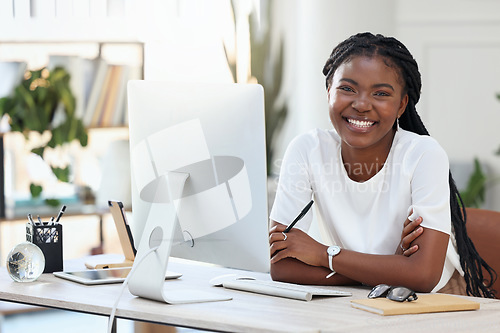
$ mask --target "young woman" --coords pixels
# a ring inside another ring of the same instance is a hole
[[[396,39],[362,32],[349,38],[335,47],[324,67],[330,117],[334,130],[314,130],[299,136],[291,142],[284,157],[275,202],[271,212],[270,246],[271,256],[271,274],[273,279],[304,284],[324,284],[337,285],[362,283],[373,286],[379,284],[399,285],[423,292],[437,291],[488,297],[494,296],[484,283],[481,268],[486,267],[492,280],[496,274],[479,256],[466,233],[465,224],[465,213],[460,204],[461,200],[449,170],[447,155],[435,140],[430,137],[415,109],[420,96],[421,82],[417,64],[405,46]],[[313,215],[308,213],[289,233],[283,233],[284,229],[313,198],[321,229],[329,246],[319,243],[307,234]]]

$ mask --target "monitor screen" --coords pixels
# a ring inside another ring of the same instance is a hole
[[[217,264],[227,267],[265,272],[269,271],[267,187],[265,152],[264,101],[262,86],[255,84],[230,84],[178,83],[143,81],[130,81],[128,89],[129,101],[129,117],[132,182],[132,229],[136,240],[143,240],[142,234],[148,218],[161,219],[163,207],[168,207],[163,216],[170,214],[168,210],[173,209],[175,214],[170,256]],[[187,179],[180,184],[179,193],[164,185],[169,173],[187,174]],[[151,217],[153,210],[157,217]]]

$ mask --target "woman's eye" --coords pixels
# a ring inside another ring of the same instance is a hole
[[[337,88],[340,90],[346,91],[348,92],[352,92],[354,91],[351,87],[347,86],[341,86]]]
[[[383,91],[379,91],[374,94],[376,96],[391,96],[386,92]]]

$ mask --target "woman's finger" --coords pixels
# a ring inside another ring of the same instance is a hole
[[[403,255],[408,257],[417,252],[418,250],[418,245],[414,245],[407,249],[403,252]]]
[[[405,236],[402,241],[403,247],[406,248],[410,246],[414,240],[415,240],[420,236],[421,236],[424,230],[423,227],[419,227],[417,228]]]
[[[286,228],[286,226],[281,224],[276,224],[276,225],[270,228],[269,231],[269,235],[271,235],[273,233],[279,233],[283,232]]]
[[[413,221],[410,221],[407,225],[406,223],[403,229],[403,234],[406,235],[412,232],[413,231],[422,223],[423,220],[420,216]],[[407,221],[409,221],[408,219]]]
[[[271,234],[270,233],[269,239],[269,243],[271,244],[278,241],[284,241],[288,238],[288,234],[284,234],[283,232],[275,232]]]
[[[278,251],[274,252],[271,252],[271,263],[275,263],[287,257],[288,257],[288,251],[285,247],[285,249]]]

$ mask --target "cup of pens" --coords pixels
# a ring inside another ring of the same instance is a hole
[[[28,213],[28,221],[26,225],[26,240],[35,244],[42,250],[45,258],[45,268],[43,273],[50,273],[63,270],[63,253],[62,240],[63,242],[62,226],[60,220],[67,206],[63,206],[56,217],[52,217],[49,221],[43,221],[38,215],[37,219],[33,219],[32,215]]]

